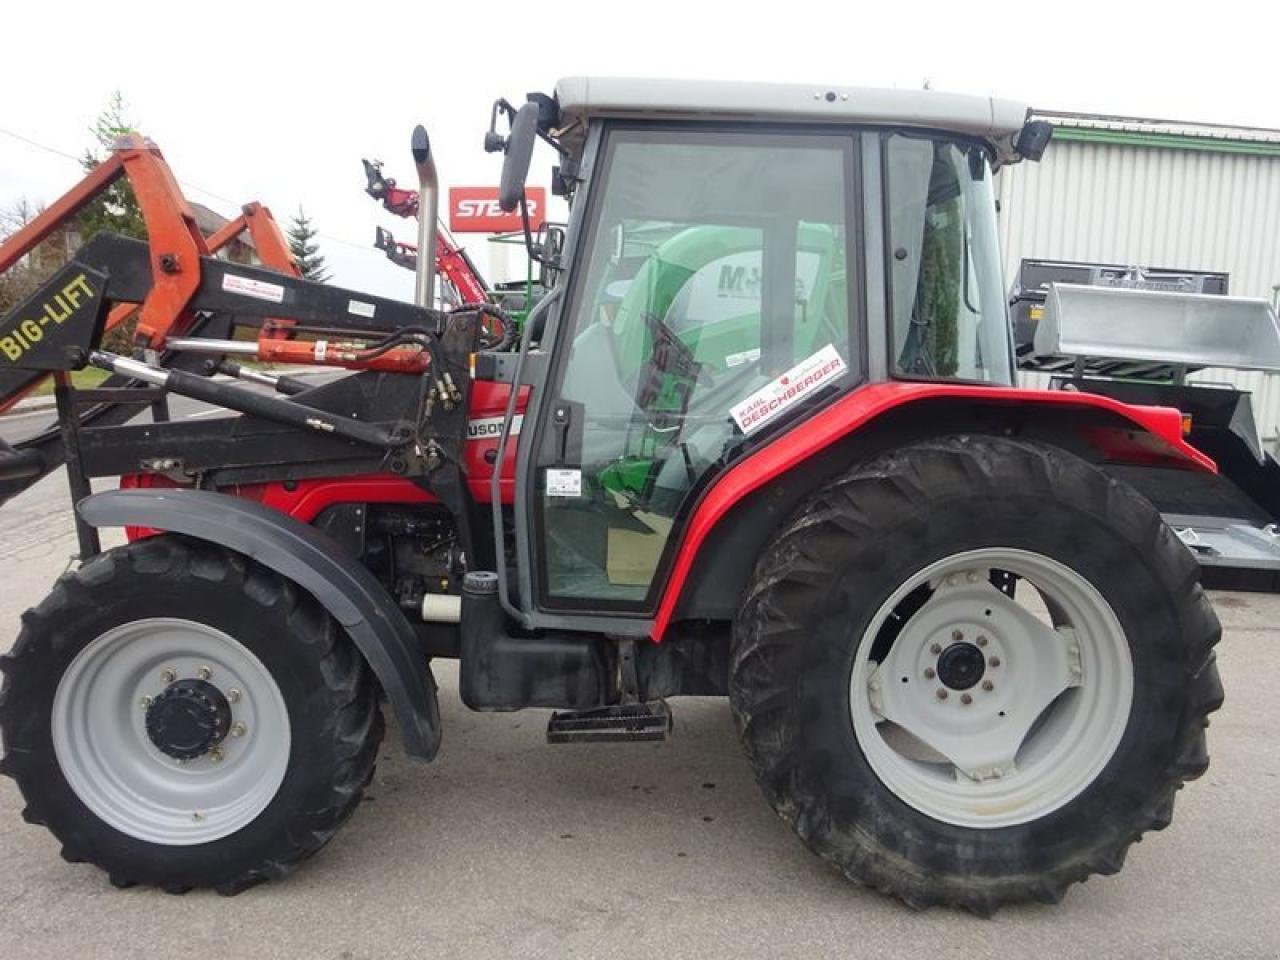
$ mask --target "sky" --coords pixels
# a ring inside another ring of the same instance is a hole
[[[206,0],[201,4],[45,1],[8,4],[0,21],[6,41],[0,63],[6,82],[0,98],[0,208],[20,200],[51,202],[79,178],[75,157],[90,143],[88,130],[114,90],[121,91],[140,130],[159,144],[188,197],[231,217],[249,199],[266,203],[283,223],[302,205],[322,234],[320,242],[337,284],[410,300],[413,278],[371,248],[378,223],[412,242],[415,226],[393,218],[364,195],[360,158],[380,158],[403,185],[413,181],[407,143],[418,121],[430,130],[443,186],[496,184],[501,159],[481,149],[493,99],[553,88],[557,77],[583,74],[767,81],[934,89],[1001,96],[1043,108],[1280,128],[1279,3],[1221,0],[1213,4],[974,2],[736,2],[520,3],[497,1],[340,4]],[[540,145],[529,183],[548,182],[552,153]],[[484,267],[490,245],[474,235],[464,241]]]

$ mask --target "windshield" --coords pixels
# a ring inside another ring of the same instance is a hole
[[[1013,384],[1012,348],[1002,281],[991,171],[984,153],[978,146],[922,137],[897,134],[887,137],[886,159],[894,372],[909,377],[954,379]]]

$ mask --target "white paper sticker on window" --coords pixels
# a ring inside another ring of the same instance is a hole
[[[278,303],[283,303],[285,290],[283,286],[233,274],[227,273],[223,275],[222,286],[223,290],[257,299]]]
[[[352,299],[354,300],[349,300],[348,307],[349,314],[368,318],[374,318],[376,311],[376,305]]]
[[[581,469],[561,469],[551,468],[546,470],[546,493],[548,497],[580,497],[582,492]]]
[[[734,368],[744,364],[753,362],[759,359],[761,352],[759,348],[756,348],[736,353],[732,353],[725,356],[724,360],[726,368]]]
[[[816,392],[821,387],[834,381],[844,373],[847,366],[833,344],[824,347],[730,409],[730,414],[740,429],[746,434],[751,434],[795,404]]]

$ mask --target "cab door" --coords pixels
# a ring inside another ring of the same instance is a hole
[[[530,534],[531,584],[537,608],[545,612],[646,614],[654,608],[683,520],[694,500],[729,463],[860,379],[856,314],[857,135],[849,131],[781,133],[753,129],[659,128],[648,126],[606,130],[599,147],[571,285],[558,324],[546,389],[525,473]]]

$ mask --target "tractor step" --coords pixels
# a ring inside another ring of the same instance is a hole
[[[669,736],[672,726],[671,712],[664,699],[647,702],[624,704],[589,710],[557,712],[552,715],[548,723],[546,736],[549,743],[656,741],[664,740]]]

